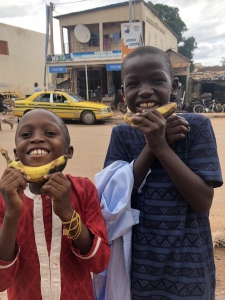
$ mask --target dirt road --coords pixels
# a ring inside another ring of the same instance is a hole
[[[77,124],[68,124],[69,131],[71,136],[71,143],[74,147],[74,155],[72,160],[68,162],[65,172],[78,176],[84,176],[89,178],[94,182],[94,175],[102,169],[103,164],[112,129],[114,125],[122,122],[122,117],[120,113],[116,112],[116,115],[112,121],[107,121],[104,125],[103,123],[92,126],[88,126]],[[215,190],[215,194],[210,216],[212,232],[223,229],[225,230],[225,184],[220,188]],[[225,248],[215,248],[215,258],[217,274],[217,281],[216,300],[225,300]],[[224,131],[225,125],[225,113],[223,118],[219,117],[211,118],[217,141],[219,155],[223,174],[225,174],[225,157],[224,153],[225,145],[225,135]],[[3,131],[0,132],[0,136],[1,140],[0,145],[1,146],[9,150],[10,157],[13,158],[14,137],[17,125],[16,120],[15,121],[15,126],[11,131],[8,124],[2,124]],[[0,173],[1,175],[5,167],[5,159],[0,155]],[[0,300],[6,299],[4,295],[0,293]],[[13,120],[12,115],[11,118]]]

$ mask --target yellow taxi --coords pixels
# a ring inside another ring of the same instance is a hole
[[[23,100],[14,100],[14,106],[13,111],[14,115],[18,117],[22,117],[25,113],[36,108],[40,108],[50,110],[56,114],[64,120],[78,120],[87,125],[91,125],[95,124],[96,120],[103,120],[112,117],[113,113],[110,107],[103,104],[87,101],[78,95],[72,92],[48,91],[40,91],[42,92],[37,92],[27,98]]]

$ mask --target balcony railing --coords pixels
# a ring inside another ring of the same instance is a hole
[[[100,46],[98,45],[95,46],[88,43],[83,44],[79,42],[73,42],[69,44],[68,43],[64,43],[65,53],[70,53],[87,52],[100,52]],[[121,50],[121,45],[120,43],[116,44],[114,43],[110,43],[112,44],[105,46],[104,44],[103,47],[103,51],[115,51]]]

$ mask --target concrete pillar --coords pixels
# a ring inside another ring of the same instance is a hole
[[[99,24],[99,36],[100,48],[100,52],[103,52],[103,24],[101,21]]]
[[[187,73],[186,80],[186,90],[185,101],[189,103],[191,100],[191,94],[190,79],[189,81],[190,77],[190,67],[191,66],[187,67],[187,71],[186,75]]]
[[[87,66],[85,63],[85,68],[86,82],[86,100],[89,101],[89,96],[88,89],[89,91],[88,81],[88,77]]]
[[[65,49],[64,40],[63,27],[60,26],[60,32],[61,44],[61,48],[62,54],[65,54]]]

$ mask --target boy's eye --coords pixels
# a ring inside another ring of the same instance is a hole
[[[161,83],[165,81],[163,78],[156,78],[152,80],[154,81],[153,82],[157,84],[157,83]]]
[[[134,82],[136,81],[132,82],[128,82],[126,85],[126,87],[130,87],[130,88],[138,86],[138,82]]]
[[[55,136],[56,133],[52,131],[47,131],[45,134],[49,136]]]
[[[29,132],[23,132],[21,135],[21,137],[26,137],[24,138],[29,137],[31,136],[31,133]]]

